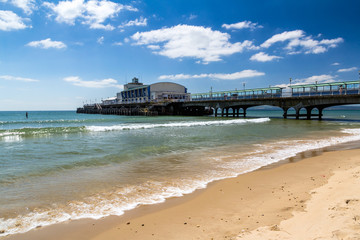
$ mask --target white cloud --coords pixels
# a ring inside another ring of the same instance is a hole
[[[231,55],[235,53],[239,53],[247,49],[256,49],[252,42],[247,40],[243,42],[237,42],[233,44],[229,42],[230,36],[229,34],[218,31],[214,31],[210,28],[206,28],[201,26],[178,25],[173,27],[160,29],[147,32],[138,32],[131,37],[136,42],[135,45],[155,45],[159,46],[159,49],[154,49],[154,53],[174,59],[188,57],[200,59],[205,63],[217,61],[221,61],[221,57]]]
[[[7,31],[24,29],[28,27],[29,26],[26,26],[23,19],[13,12],[11,11],[6,11],[0,10],[0,30]]]
[[[97,23],[93,23],[90,25],[90,29],[101,29],[109,31],[111,31],[115,29],[115,27],[110,24],[105,25],[103,24]]]
[[[4,76],[0,76],[0,79],[12,81],[16,81],[29,82],[39,82],[39,80],[28,78],[18,77],[7,75],[2,75]]]
[[[186,19],[191,20],[195,19],[199,16],[193,14],[189,14],[191,15]]]
[[[294,39],[298,39],[304,36],[304,32],[301,30],[296,30],[292,31],[286,31],[282,33],[278,34],[275,35],[268,39],[262,44],[261,43],[261,47],[266,48],[267,48],[274,44],[274,43],[287,41],[288,40]]]
[[[336,72],[349,72],[354,71],[358,69],[357,67],[350,67],[352,68],[340,69]]]
[[[337,62],[336,62],[335,62],[332,64],[330,65],[337,66],[341,64]]]
[[[104,42],[104,37],[102,36],[97,39],[97,43],[102,45]]]
[[[121,42],[114,42],[113,45],[116,46],[122,46],[124,44]]]
[[[0,0],[0,2],[8,2],[17,7],[22,9],[26,14],[31,14],[34,9],[36,8],[35,4],[35,0]]]
[[[251,30],[254,30],[258,28],[263,28],[263,26],[259,25],[257,24],[259,23],[253,23],[250,21],[242,21],[244,22],[240,22],[232,24],[223,24],[222,27],[228,29],[245,29],[247,28]]]
[[[273,61],[272,60],[283,58],[279,56],[272,56],[267,54],[263,52],[258,52],[260,53],[255,54],[252,56],[251,56],[250,60],[254,61],[263,62]]]
[[[156,45],[148,45],[147,47],[152,50],[159,50],[160,48],[160,46]]]
[[[140,17],[140,19],[138,19],[132,20],[122,24],[118,27],[121,28],[133,26],[147,26],[147,18]]]
[[[344,41],[343,39],[339,37],[340,38],[332,39],[324,39],[320,41],[320,44],[329,46],[329,47],[333,48],[337,47],[338,44],[343,42]]]
[[[31,14],[32,12],[35,8],[35,0],[11,0],[12,4],[20,8],[27,14]]]
[[[87,1],[83,0],[72,0],[70,1],[60,1],[57,5],[53,3],[49,2],[45,2],[43,5],[49,8],[55,13],[57,22],[64,23],[71,25],[74,25],[77,19],[81,20],[82,24],[88,25],[92,29],[96,29],[113,30],[116,28],[110,24],[105,24],[106,20],[116,17],[120,11],[139,11],[131,6],[117,3],[111,1],[103,0],[91,0]]]
[[[87,13],[84,17],[85,21],[82,23],[90,25],[90,28],[97,29],[111,30],[115,29],[112,25],[108,24],[106,25],[102,24],[109,18],[112,18],[116,16],[124,7],[123,5],[119,4],[109,1],[102,1],[92,0],[87,2],[86,7],[86,13]]]
[[[167,75],[163,75],[158,78],[161,80],[166,80],[164,79],[174,80],[193,79],[208,78],[220,80],[235,80],[245,78],[249,78],[254,77],[261,76],[265,75],[265,73],[256,71],[257,70],[244,70],[242,71],[229,74],[216,73],[210,74],[205,74],[191,75],[185,74]]]
[[[43,5],[51,9],[56,15],[56,21],[63,23],[68,23],[66,24],[74,25],[77,18],[82,16],[85,11],[84,0],[75,0],[71,1],[60,1],[56,6],[54,3],[46,2]]]
[[[306,54],[317,54],[326,52],[329,48],[333,48],[337,46],[339,43],[343,42],[343,38],[339,38],[328,40],[330,39],[324,39],[320,41],[312,39],[310,36],[300,39],[292,39],[289,43],[285,48],[286,49],[290,51],[290,53],[300,53],[304,52]]]
[[[68,47],[62,42],[60,41],[52,41],[51,38],[48,38],[43,40],[37,41],[33,41],[27,44],[26,46],[41,48],[46,49],[53,48],[60,49]]]
[[[338,76],[335,76],[323,74],[324,75],[316,75],[306,78],[300,79],[296,79],[292,80],[292,85],[296,85],[311,84],[315,84],[317,81],[318,85],[320,83],[328,83],[335,82],[335,78]]]
[[[70,76],[63,79],[65,81],[71,83],[76,86],[90,88],[109,88],[107,87],[123,89],[123,85],[119,85],[117,81],[117,80],[110,78],[101,80],[93,81],[85,81],[80,78],[81,77],[75,76]]]
[[[292,31],[286,31],[282,33],[274,35],[263,43],[260,47],[267,48],[278,42],[290,41],[284,49],[287,50],[290,55],[303,53],[308,54],[318,54],[326,52],[330,48],[334,48],[344,41],[342,38],[330,39],[316,40],[311,36],[305,36],[305,32],[301,30],[296,30]],[[318,37],[322,37],[319,34]]]

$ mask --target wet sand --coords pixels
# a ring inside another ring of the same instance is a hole
[[[98,240],[113,239],[316,239],[332,239],[328,236],[342,237],[338,239],[359,239],[360,225],[360,192],[358,188],[360,184],[360,150],[348,150],[344,151],[325,152],[321,155],[290,163],[245,174],[235,178],[223,180],[210,184],[208,188],[180,198],[169,199],[167,203],[140,207],[120,217],[110,217],[99,220],[81,220],[37,229],[24,234],[15,235],[5,239],[25,239],[29,240],[52,239],[94,239]]]

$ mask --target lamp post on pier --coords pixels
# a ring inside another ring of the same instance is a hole
[[[244,95],[246,98],[245,86],[246,82],[241,83],[243,84]]]

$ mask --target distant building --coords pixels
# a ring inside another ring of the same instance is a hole
[[[117,103],[123,104],[126,103],[135,103],[150,102],[173,101],[185,101],[190,100],[190,95],[185,87],[179,84],[168,82],[161,82],[149,85],[142,85],[137,78],[133,78],[131,83],[124,85],[124,90],[118,93],[117,94]]]
[[[117,97],[113,97],[109,98],[102,100],[102,104],[106,105],[115,104],[117,103]]]
[[[142,82],[141,84],[138,79],[138,78],[135,77],[133,78],[131,83],[128,83],[124,85],[124,90],[127,90],[136,88],[144,86]]]

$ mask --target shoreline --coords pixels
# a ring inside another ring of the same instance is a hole
[[[283,220],[290,218],[293,211],[303,211],[307,200],[311,198],[310,191],[325,184],[334,169],[334,164],[338,164],[340,160],[337,160],[341,155],[351,153],[360,157],[360,150],[340,150],[359,147],[358,141],[351,144],[347,143],[337,146],[300,153],[295,160],[288,159],[233,178],[220,180],[210,183],[207,187],[181,197],[168,199],[164,203],[140,206],[135,209],[127,211],[123,216],[111,216],[98,220],[86,219],[76,220],[44,227],[21,234],[10,235],[2,239],[60,239],[118,239],[122,237],[128,239],[186,239],[207,238],[221,239],[220,233],[226,233],[227,237],[235,237],[235,235],[255,229],[259,227],[279,224]],[[304,187],[297,186],[295,178],[302,182],[311,179]],[[278,180],[278,182],[268,183],[269,176]],[[328,154],[333,159],[331,163],[324,160]],[[260,206],[268,206],[259,212],[256,202]],[[283,203],[277,200],[289,198],[288,202]],[[309,175],[320,175],[325,177],[315,178]],[[295,173],[297,177],[289,176],[289,172]],[[271,199],[270,203],[264,203],[264,199]],[[274,194],[279,194],[278,199],[274,199]],[[279,175],[285,180],[279,182]],[[242,225],[240,233],[237,229]],[[182,233],[179,237],[176,232]],[[304,171],[298,173],[300,168]],[[293,200],[292,195],[297,195]],[[290,198],[286,195],[291,194]],[[311,171],[307,170],[311,167]]]

